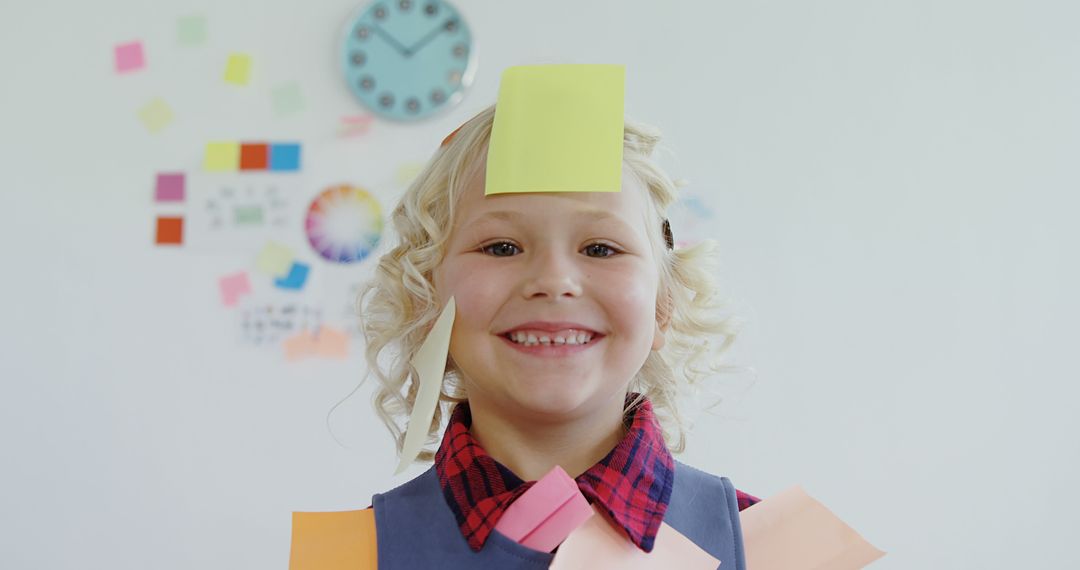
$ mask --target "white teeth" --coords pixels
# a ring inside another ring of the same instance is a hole
[[[566,345],[580,345],[585,344],[592,339],[592,334],[583,332],[577,333],[570,332],[567,336],[552,336],[541,334],[539,336],[519,331],[508,334],[509,339],[518,344],[529,346],[543,345],[548,346],[553,345],[557,346]]]

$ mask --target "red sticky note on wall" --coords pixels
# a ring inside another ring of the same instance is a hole
[[[241,146],[240,161],[240,170],[267,170],[269,161],[269,145],[256,143],[243,143]]]
[[[183,241],[183,227],[184,219],[181,217],[173,217],[159,216],[156,221],[156,234],[155,243],[158,245],[182,245]]]

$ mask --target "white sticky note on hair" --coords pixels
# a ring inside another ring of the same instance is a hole
[[[450,337],[456,312],[455,299],[451,297],[433,326],[427,337],[410,362],[416,370],[419,385],[403,444],[400,462],[395,474],[400,474],[416,459],[428,435],[428,430],[432,420],[438,401],[446,366]]]

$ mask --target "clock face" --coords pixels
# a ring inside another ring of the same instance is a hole
[[[342,51],[342,65],[347,84],[354,95],[373,112],[388,119],[407,121],[425,118],[453,106],[461,99],[475,72],[471,32],[458,11],[444,0],[375,0],[348,23]]]

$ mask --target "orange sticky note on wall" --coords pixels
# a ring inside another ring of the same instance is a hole
[[[164,216],[159,216],[156,221],[155,243],[158,245],[183,245],[183,232],[184,220],[182,217]]]
[[[370,509],[339,512],[293,512],[293,520],[289,570],[377,570],[377,549],[374,510]]]

